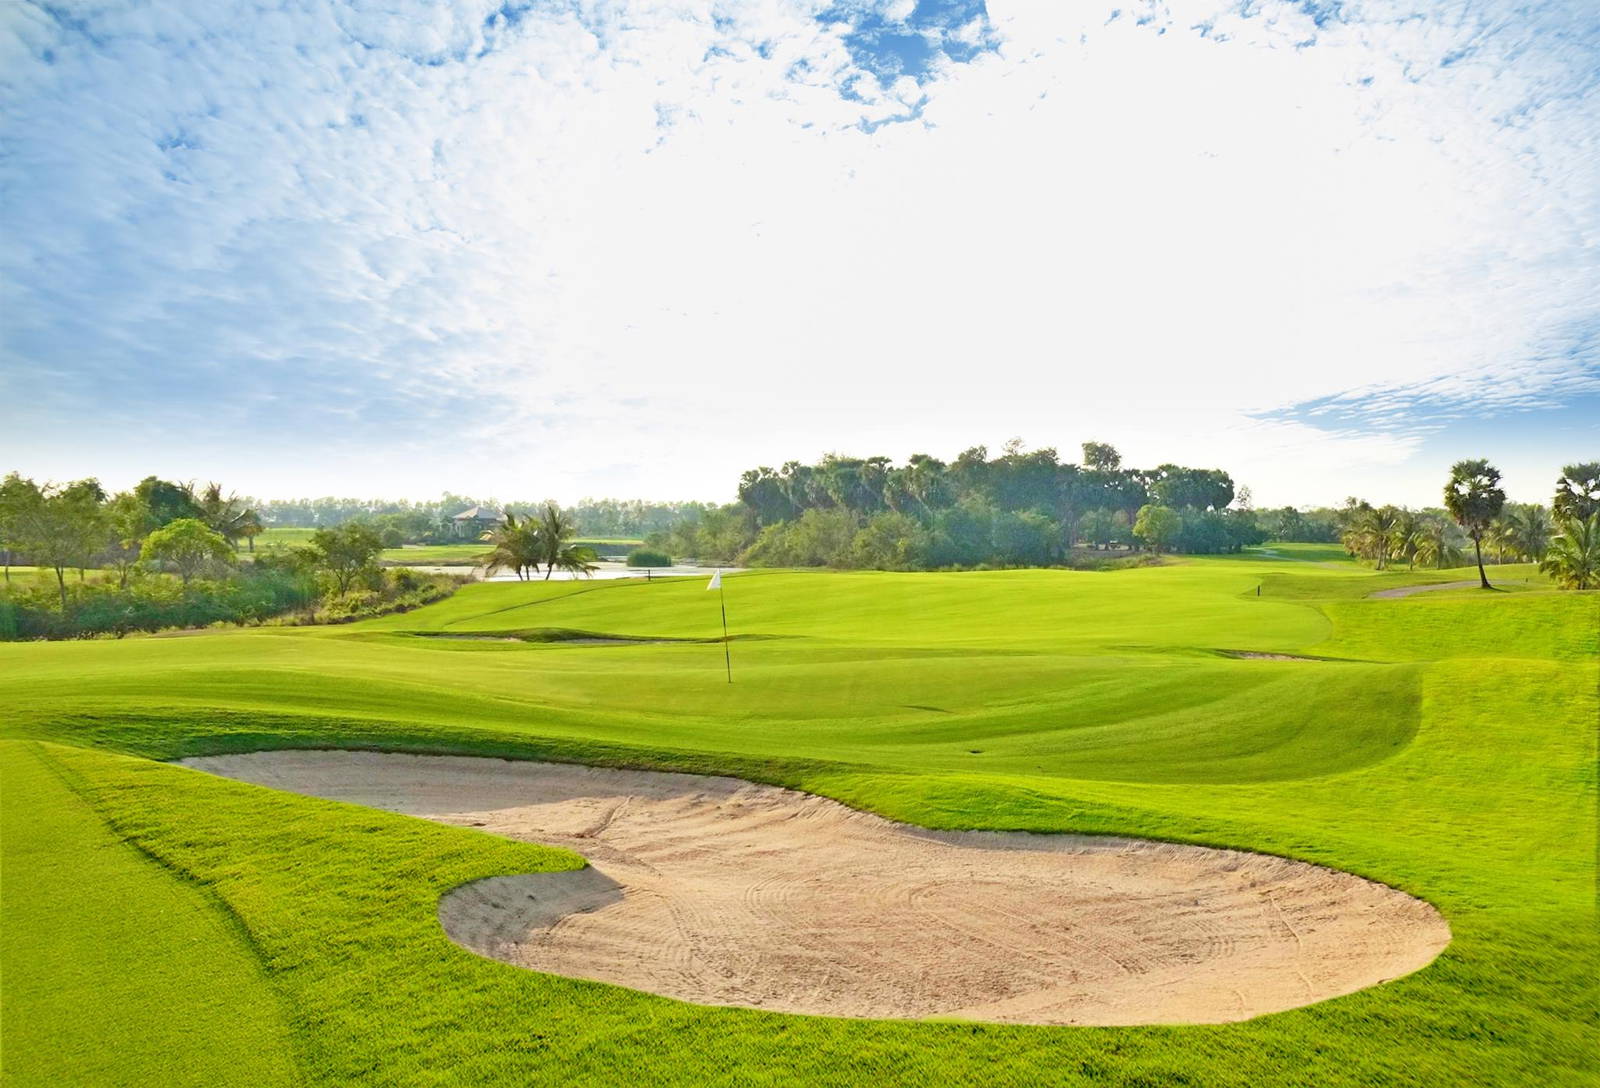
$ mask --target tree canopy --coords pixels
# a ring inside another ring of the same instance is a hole
[[[233,548],[226,539],[197,518],[186,517],[177,519],[165,526],[151,532],[142,547],[141,558],[148,562],[167,562],[178,572],[182,581],[186,584],[209,563],[228,563],[234,556]]]
[[[1600,513],[1600,461],[1565,465],[1558,480],[1551,510],[1555,515],[1583,520]]]
[[[1452,466],[1450,477],[1444,488],[1445,508],[1473,541],[1482,588],[1491,588],[1484,570],[1481,545],[1485,535],[1505,504],[1505,495],[1500,486],[1501,473],[1485,459],[1461,460]]]
[[[306,552],[316,568],[328,573],[338,594],[347,593],[357,578],[364,576],[373,577],[377,569],[376,560],[383,547],[380,537],[372,528],[362,522],[352,522],[337,527],[320,529],[313,533]]]

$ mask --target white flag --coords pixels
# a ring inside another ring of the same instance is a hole
[[[720,589],[722,584],[721,579],[721,571],[719,567],[714,573],[707,586],[707,590],[713,590]]]

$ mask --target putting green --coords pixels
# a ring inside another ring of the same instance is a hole
[[[752,574],[727,579],[735,684],[724,682],[720,644],[527,642],[504,635],[552,630],[690,640],[720,635],[717,600],[700,581],[474,585],[434,607],[346,627],[261,629],[95,642],[0,646],[7,732],[73,746],[47,749],[125,838],[217,891],[246,929],[290,1015],[291,1036],[311,1082],[501,1083],[541,1078],[593,1083],[1206,1083],[1586,1083],[1593,1028],[1596,595],[1431,593],[1394,601],[1367,598],[1375,588],[1461,578],[1459,571],[1383,575],[1298,561],[1235,558],[1112,573]],[[1413,977],[1317,1005],[1232,1025],[1084,1030],[820,1019],[688,1006],[615,988],[522,972],[471,957],[442,938],[433,915],[440,894],[467,879],[573,865],[573,856],[202,776],[149,759],[293,746],[397,748],[718,772],[801,788],[927,827],[1105,832],[1276,852],[1378,879],[1439,906],[1456,937],[1436,962]],[[39,863],[6,840],[6,879]],[[1323,661],[1235,659],[1224,651],[1304,655]],[[8,1034],[7,1049],[47,1043]],[[492,640],[420,637],[442,631]]]

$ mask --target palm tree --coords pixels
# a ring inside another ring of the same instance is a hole
[[[1540,563],[1540,570],[1550,575],[1561,588],[1581,590],[1600,588],[1600,512],[1585,519],[1574,517],[1560,517],[1557,521],[1558,535],[1551,540],[1546,558]]]
[[[1518,557],[1525,528],[1524,521],[1518,509],[1508,506],[1490,524],[1484,540],[1495,549],[1497,564],[1505,564],[1508,550],[1514,560]]]
[[[1552,529],[1550,513],[1543,505],[1531,504],[1523,508],[1522,533],[1518,550],[1523,555],[1537,562],[1544,559],[1549,546]]]
[[[1358,510],[1349,526],[1341,536],[1346,549],[1358,557],[1373,560],[1377,570],[1385,569],[1386,561],[1392,552],[1391,538],[1400,518],[1400,511],[1393,505],[1376,509],[1369,507]]]
[[[547,502],[538,522],[541,557],[546,567],[545,580],[549,579],[556,568],[569,573],[588,575],[595,570],[598,557],[592,548],[571,544],[571,538],[575,535],[576,527],[553,502]]]
[[[239,524],[239,532],[246,538],[249,550],[252,554],[254,550],[253,544],[255,537],[263,532],[265,527],[257,513],[253,510],[246,510]]]
[[[1389,554],[1391,558],[1407,560],[1409,570],[1415,568],[1418,547],[1424,524],[1420,516],[1415,512],[1402,507],[1397,513],[1388,535]]]
[[[1430,517],[1425,519],[1418,534],[1415,549],[1416,559],[1437,569],[1458,565],[1464,559],[1464,555],[1451,539],[1450,524],[1443,519]]]
[[[487,574],[492,575],[502,569],[512,569],[520,580],[526,580],[529,570],[536,571],[545,554],[542,524],[526,517],[520,523],[509,510],[502,525],[482,533],[481,539],[492,544],[492,550],[481,558]]]
[[[198,513],[198,519],[232,545],[241,537],[254,535],[248,531],[252,525],[259,525],[259,519],[254,511],[244,506],[243,501],[233,492],[224,497],[219,482],[210,482],[203,491],[196,493],[193,484],[185,484],[183,488]]]
[[[561,548],[555,556],[552,567],[574,575],[590,576],[598,568],[597,561],[599,557],[593,548],[586,545],[573,545],[569,544]],[[546,579],[551,574],[547,569]]]
[[[1485,459],[1468,459],[1453,464],[1444,492],[1445,509],[1473,542],[1481,587],[1486,590],[1492,588],[1484,569],[1482,557],[1482,540],[1490,525],[1501,512],[1505,501],[1504,490],[1500,487],[1501,473]]]

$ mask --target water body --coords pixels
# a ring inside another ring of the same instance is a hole
[[[589,575],[577,575],[557,570],[550,575],[549,581],[588,580],[607,580],[627,578],[648,579],[671,577],[710,577],[718,568],[727,573],[737,573],[744,568],[728,567],[719,568],[696,565],[677,565],[665,568],[632,568],[621,562],[604,561],[598,564],[598,569]],[[483,568],[461,565],[439,565],[407,564],[406,568],[429,573],[470,574],[483,581],[501,582],[518,580],[516,572],[504,570],[487,577]],[[542,570],[528,580],[539,581],[546,580]]]

